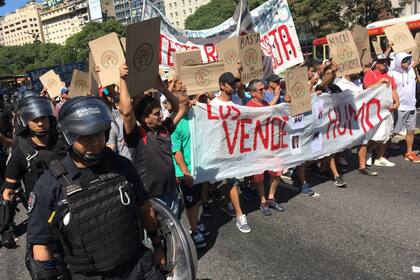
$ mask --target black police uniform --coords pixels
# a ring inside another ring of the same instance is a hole
[[[138,224],[136,210],[150,198],[145,190],[131,162],[127,159],[114,153],[106,147],[101,161],[93,167],[82,169],[77,168],[69,154],[61,162],[53,162],[50,169],[43,174],[37,182],[33,190],[28,222],[27,239],[29,246],[53,244],[56,234],[60,236],[64,250],[64,259],[71,273],[73,280],[80,279],[143,279],[152,266],[152,254],[141,244],[141,228]]]

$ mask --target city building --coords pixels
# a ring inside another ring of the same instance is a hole
[[[121,23],[125,25],[132,23],[138,22],[142,20],[143,8],[144,0],[114,0],[114,3],[116,15],[116,20]],[[156,6],[164,15],[165,13],[165,6],[163,0],[147,0]]]
[[[0,46],[4,46],[4,35],[3,30],[2,23],[4,19],[4,17],[2,16],[0,16]]]
[[[210,2],[210,0],[164,0],[166,15],[169,20],[178,28],[183,29],[185,28],[185,21],[188,16],[192,14],[201,6],[206,4]]]
[[[71,36],[81,31],[84,25],[89,21],[88,8],[86,0],[63,0],[59,1],[43,1],[43,9],[41,13],[41,19],[45,43],[65,44],[66,40]]]
[[[0,24],[0,28],[3,35],[1,40],[5,46],[23,45],[33,43],[36,41],[40,42],[44,42],[44,37],[42,28],[40,15],[42,6],[34,0],[32,1],[28,1],[26,5],[7,15],[3,17]]]
[[[89,12],[91,21],[102,22],[103,22],[109,19],[114,19],[116,18],[114,5],[113,0],[88,0]]]
[[[406,16],[416,14],[420,12],[420,1],[418,0],[405,1],[397,0],[391,0],[392,6],[395,8],[399,8],[401,9],[401,13],[400,11],[399,16]]]

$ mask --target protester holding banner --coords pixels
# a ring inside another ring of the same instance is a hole
[[[245,214],[243,214],[240,204],[238,188],[239,180],[235,178],[231,178],[227,180],[227,185],[230,189],[229,194],[232,204],[228,203],[226,208],[222,209],[231,216],[236,215],[236,225],[241,232],[245,233],[249,233],[251,229],[249,225]],[[239,103],[240,106],[242,102],[238,97],[239,100],[235,102],[232,97],[235,95],[237,79],[233,74],[229,72],[225,72],[219,77],[219,81],[220,91],[219,95],[213,99],[210,103],[210,105],[217,105],[221,106],[235,104]]]
[[[400,104],[398,95],[396,91],[397,90],[397,86],[394,79],[386,72],[388,72],[391,59],[383,55],[379,55],[376,59],[372,65],[371,70],[365,74],[363,82],[365,88],[372,88],[385,83],[391,86],[392,92],[393,105],[388,109],[392,112],[398,108]],[[367,165],[371,165],[372,163],[377,166],[381,166],[392,167],[396,165],[391,162],[384,157],[386,145],[391,136],[393,128],[393,119],[392,115],[390,115],[383,120],[378,130],[373,136],[372,140],[377,142],[376,146],[378,155],[376,160],[373,163],[372,156],[369,152],[367,158]]]
[[[417,66],[418,61],[412,62],[412,56],[407,53],[402,52],[395,55],[395,62],[393,71],[390,74],[394,79],[396,83],[398,96],[400,101],[400,105],[394,115],[395,119],[394,133],[400,133],[403,129],[407,129],[406,140],[406,148],[405,159],[415,163],[420,163],[420,159],[415,152],[412,151],[414,140],[417,114],[416,111],[416,75],[413,68]]]
[[[135,148],[135,153],[133,162],[141,178],[146,189],[152,197],[156,197],[166,204],[176,215],[180,215],[179,210],[177,183],[175,175],[175,169],[172,157],[172,152],[170,135],[175,131],[177,123],[180,121],[185,112],[185,107],[179,103],[177,98],[165,87],[160,77],[156,76],[157,89],[162,92],[171,104],[174,111],[172,118],[167,118],[161,121],[161,111],[160,100],[149,94],[144,94],[136,99],[133,107],[128,90],[126,79],[128,74],[128,68],[125,64],[120,67],[120,102],[119,109],[124,122],[124,138],[129,148]]]
[[[255,185],[258,192],[260,203],[260,207],[261,213],[265,216],[271,215],[270,208],[280,212],[284,211],[284,208],[276,201],[275,197],[276,191],[280,181],[281,172],[269,171],[268,173],[270,176],[270,184],[268,199],[266,199],[264,187],[264,173],[255,175],[252,178],[252,180]],[[264,90],[265,88],[263,80],[254,80],[249,83],[249,87],[252,97],[251,101],[250,99],[246,105],[246,106],[255,107],[259,107],[272,106],[277,104],[277,101],[280,95],[280,86],[278,85],[275,91],[275,94],[270,104],[264,99],[265,95]]]

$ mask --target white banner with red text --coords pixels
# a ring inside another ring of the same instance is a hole
[[[286,0],[270,0],[266,2],[250,12],[252,21],[250,25],[246,19],[249,14],[247,6],[247,2],[242,0],[239,3],[234,15],[226,21],[215,27],[203,30],[181,30],[174,27],[166,17],[153,5],[148,1],[146,1],[145,12],[145,19],[158,16],[162,17],[161,26],[160,57],[160,65],[168,67],[174,67],[173,54],[178,51],[184,51],[194,49],[200,49],[203,62],[212,62],[218,60],[215,44],[227,38],[242,35],[239,33],[245,33],[256,32],[260,33],[260,40],[263,56],[264,73],[279,73],[294,65],[304,62],[296,30],[288,4]]]
[[[240,178],[256,174],[260,174],[267,170],[279,171],[299,165],[307,161],[314,160],[360,145],[365,139],[369,139],[376,133],[380,133],[379,126],[384,119],[392,116],[388,108],[393,104],[390,89],[384,86],[359,92],[353,92],[347,91],[337,94],[312,95],[312,112],[292,117],[290,115],[290,105],[285,103],[270,107],[262,107],[258,108],[234,105],[213,106],[200,104],[192,108],[189,113],[191,134],[191,150],[192,172],[196,183],[207,181],[213,182],[229,178]]]

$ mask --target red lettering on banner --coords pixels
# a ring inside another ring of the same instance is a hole
[[[241,119],[241,124],[240,143],[240,153],[246,153],[251,151],[251,148],[249,147],[245,147],[245,140],[248,139],[249,139],[249,135],[246,131],[245,125],[248,124],[252,124],[252,120],[250,119]]]
[[[226,121],[223,121],[223,127],[226,137],[226,141],[228,148],[228,150],[229,154],[233,154],[236,144],[238,135],[240,120],[236,121],[235,131],[234,132],[233,138],[232,142],[231,139],[230,135]]]
[[[267,118],[266,122],[265,123],[265,137],[262,131],[261,122],[260,120],[257,120],[254,132],[254,137],[253,150],[255,150],[257,149],[257,145],[258,135],[260,139],[260,140],[263,145],[265,149],[268,149],[269,134],[269,130],[270,118]]]
[[[328,141],[330,137],[329,132],[330,134],[330,130],[331,124],[333,127],[333,136],[334,140],[336,138],[336,134],[335,129],[337,125],[337,112],[336,111],[334,107],[334,111],[336,115],[336,117],[333,119],[332,120],[331,113],[331,109],[329,109],[328,114],[328,118],[330,122],[329,123],[327,129],[327,139]]]
[[[217,120],[220,118],[216,115],[212,115],[211,105],[207,104],[207,115],[209,120]]]
[[[274,68],[276,68],[280,67],[283,63],[283,58],[280,51],[280,47],[279,43],[277,39],[277,31],[276,29],[269,31],[268,35],[273,37],[273,41],[275,45],[275,49],[277,50],[278,58],[273,53],[273,48],[271,48],[271,53],[274,64]],[[267,39],[268,41],[270,40],[268,39]]]
[[[285,130],[284,132],[285,123],[283,120],[284,118],[282,119],[276,116],[271,120],[271,151],[275,150],[288,147],[288,145],[283,142],[284,138],[284,136],[287,134]],[[278,139],[278,143],[274,142],[276,141],[275,136],[275,129],[278,128],[279,137]]]
[[[219,115],[222,120],[224,120],[228,119],[231,114],[231,106],[226,106],[227,109],[227,112],[224,116],[223,112],[223,109],[225,106],[219,106]]]
[[[361,121],[360,121],[362,128],[364,132],[365,133],[366,133],[366,129],[364,125],[364,117],[365,103],[362,103],[362,105],[360,109],[358,110],[357,115],[355,110],[350,104],[348,105],[349,111],[349,116],[350,120],[353,116],[354,121],[357,122],[361,114]]]
[[[174,65],[172,61],[172,53],[175,53],[176,51],[176,49],[172,47],[172,41],[170,40],[168,40],[167,57],[167,65],[172,66]]]
[[[377,107],[377,116],[380,121],[384,120],[383,119],[380,114],[380,110],[381,106],[380,100],[373,98],[366,104],[366,123],[369,127],[371,129],[374,127],[371,122],[369,116],[370,118],[370,106],[372,105],[376,105]]]
[[[234,106],[232,106],[232,110],[237,114],[230,119],[235,120],[236,120],[240,118],[241,114],[241,111],[237,108]]]
[[[290,60],[289,52],[287,48],[287,46],[290,46],[291,49],[295,58],[297,57],[297,55],[295,47],[289,33],[288,28],[286,25],[282,25],[278,27],[278,34],[279,34],[283,49],[287,60]]]
[[[217,61],[217,57],[216,50],[214,44],[206,44],[205,46],[204,44],[204,49],[208,62],[210,62]]]
[[[344,122],[342,120],[344,119],[341,114],[341,111],[339,107],[337,107],[337,111],[335,111],[339,113],[337,113],[338,119],[338,123],[337,130],[339,135],[344,135],[346,133],[347,127],[347,116]],[[341,130],[341,128],[344,128],[344,130]],[[345,109],[347,115],[347,110],[346,108],[346,110]]]

